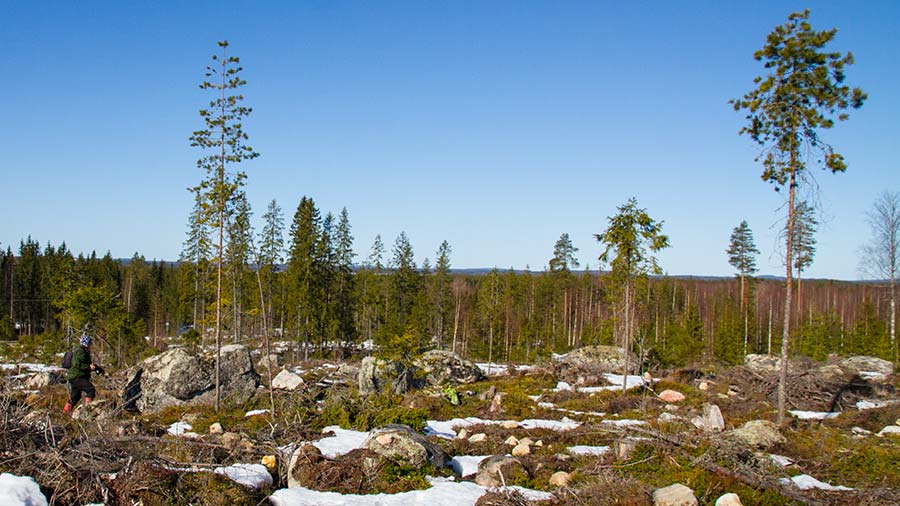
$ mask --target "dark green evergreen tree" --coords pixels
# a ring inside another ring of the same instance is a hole
[[[748,351],[748,339],[749,315],[746,304],[746,278],[750,277],[757,272],[755,255],[759,254],[759,250],[756,248],[752,231],[745,219],[738,226],[734,228],[730,238],[729,248],[725,251],[728,255],[729,264],[738,270],[738,274],[740,278],[740,306],[743,323],[743,352],[745,356]]]
[[[777,190],[786,186],[788,190],[788,211],[785,258],[786,272],[784,318],[778,398],[778,422],[784,421],[785,405],[785,388],[789,358],[793,245],[795,222],[795,195],[797,187],[808,179],[807,172],[811,159],[833,173],[844,172],[847,166],[842,155],[834,150],[821,135],[821,131],[833,128],[834,122],[848,119],[847,109],[861,108],[867,96],[862,90],[845,85],[845,67],[854,63],[853,55],[822,51],[834,38],[838,30],[815,31],[809,22],[809,10],[789,15],[788,21],[769,34],[763,47],[754,53],[754,59],[762,61],[768,73],[753,80],[757,86],[742,97],[730,101],[736,111],[746,110],[747,125],[739,130],[764,148],[759,158],[763,165],[762,179],[774,185]]]

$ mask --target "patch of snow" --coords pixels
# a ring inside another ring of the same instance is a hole
[[[770,454],[769,457],[774,463],[782,467],[786,467],[791,465],[795,462],[788,457],[774,454]]]
[[[843,486],[834,486],[807,475],[803,474],[789,478],[783,478],[779,481],[784,484],[788,484],[792,483],[802,490],[818,489],[828,491],[851,491],[854,489]]]
[[[254,410],[248,411],[245,415],[245,417],[248,417],[260,415],[267,413],[271,410],[268,409],[257,409],[259,410]]]
[[[473,425],[485,424],[488,425],[498,425],[504,422],[500,420],[486,420],[475,417],[469,417],[465,418],[457,418],[445,421],[439,421],[431,420],[427,421],[423,432],[426,435],[434,435],[446,439],[454,439],[457,434],[456,429],[469,427]],[[550,420],[528,419],[518,422],[518,427],[526,429],[537,429],[542,428],[560,431],[571,430],[578,427],[582,424],[566,417],[561,420]]]
[[[192,425],[186,422],[179,422],[172,423],[167,430],[168,434],[176,436],[183,435],[192,430]]]
[[[346,454],[355,449],[359,448],[369,435],[369,432],[363,432],[343,429],[338,426],[327,426],[321,432],[333,432],[334,436],[323,438],[311,444],[321,451],[324,456],[331,458]]]
[[[621,389],[624,382],[627,390],[645,385],[648,382],[643,377],[636,375],[623,376],[618,374],[607,373],[604,374],[606,381],[611,385],[584,387],[574,387],[568,383],[559,381],[553,391],[557,392],[564,391],[575,391],[583,393],[596,393],[606,391],[612,391]]]
[[[43,364],[29,363],[16,363],[14,364],[0,364],[0,369],[7,371],[16,370],[21,372],[23,370],[30,372],[46,372],[65,371],[62,367]]]
[[[577,446],[568,447],[568,452],[577,455],[594,455],[596,456],[603,455],[611,451],[611,448],[608,446],[595,446],[575,445]]]
[[[555,392],[566,391],[574,391],[575,389],[568,383],[563,381],[559,381],[554,389]]]
[[[867,380],[882,381],[886,381],[887,377],[885,374],[879,372],[869,371],[861,371],[857,374],[863,379]]]
[[[858,410],[863,410],[881,408],[896,404],[900,401],[894,400],[888,400],[884,401],[872,400],[873,401],[865,400],[861,400],[857,402],[856,406]]]
[[[33,478],[13,475],[8,473],[2,473],[0,476],[0,504],[7,505],[38,506],[46,506],[48,502],[45,496],[40,492],[40,488]]]
[[[890,425],[885,427],[876,435],[881,436],[889,435],[900,436],[900,426],[894,425]]]
[[[321,492],[299,487],[278,490],[271,495],[269,499],[274,506],[408,506],[412,504],[451,504],[455,506],[465,506],[474,505],[479,498],[489,490],[472,482],[463,481],[459,482],[431,479],[432,488],[393,494],[354,495],[331,492]],[[519,491],[529,500],[546,500],[553,497],[550,493],[510,486],[509,489]]]
[[[473,474],[477,472],[479,463],[486,458],[490,457],[489,455],[483,456],[470,456],[464,455],[462,456],[457,456],[452,458],[450,464],[454,472],[461,477],[465,477]]]
[[[545,409],[556,409],[556,405],[552,403],[548,402],[539,402],[537,403],[538,407]]]
[[[790,410],[789,413],[799,419],[804,420],[822,420],[834,418],[841,414],[838,412],[816,412],[812,411]]]
[[[612,425],[619,427],[623,427],[638,426],[647,425],[647,422],[642,420],[624,419],[619,420],[604,420],[600,423]]]
[[[230,466],[215,468],[214,473],[223,475],[240,484],[255,489],[260,489],[272,485],[273,481],[272,477],[264,465],[258,464],[234,464]]]

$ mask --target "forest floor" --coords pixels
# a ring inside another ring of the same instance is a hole
[[[455,387],[460,401],[455,406],[441,387],[361,397],[353,378],[338,363],[318,360],[290,366],[305,382],[298,390],[269,392],[262,387],[249,403],[227,404],[217,413],[209,406],[173,407],[154,414],[128,413],[120,406],[125,374],[97,378],[98,400],[70,417],[60,413],[67,395],[65,384],[40,384],[39,378],[54,371],[55,367],[15,362],[6,356],[0,396],[0,504],[18,504],[9,497],[28,497],[51,504],[234,505],[378,504],[493,505],[651,505],[656,490],[678,483],[689,487],[700,505],[713,505],[723,494],[736,493],[745,505],[831,504],[900,505],[900,380],[897,375],[838,374],[834,365],[801,360],[792,363],[788,392],[790,419],[775,426],[776,374],[741,366],[656,371],[652,377],[634,378],[627,393],[614,386],[623,377],[609,374],[594,384],[572,385],[561,382],[552,364],[492,367],[486,380]],[[371,431],[390,423],[408,424],[451,457],[449,468],[411,467],[399,462],[375,465],[358,449]],[[515,454],[519,471],[502,477],[498,488],[479,484],[479,464],[490,456]],[[308,471],[316,479],[288,488],[291,457],[306,444],[313,444],[323,456]],[[747,436],[747,428],[761,426],[763,436]]]

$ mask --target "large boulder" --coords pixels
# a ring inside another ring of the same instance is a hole
[[[362,360],[358,376],[358,386],[360,395],[367,395],[388,389],[393,393],[399,395],[404,393],[413,388],[414,382],[412,370],[400,362],[396,361],[387,361],[370,356]]]
[[[215,354],[196,355],[183,348],[173,348],[161,354],[148,358],[137,366],[131,376],[123,396],[127,404],[132,404],[141,412],[155,412],[170,406],[208,404],[213,402],[215,397]],[[220,387],[222,399],[230,399],[236,402],[246,402],[254,395],[259,384],[259,378],[254,369],[248,351],[243,345],[226,345],[220,349]]]
[[[430,385],[439,385],[448,383],[459,384],[468,384],[483,380],[484,376],[479,367],[472,362],[462,358],[457,354],[449,351],[433,350],[424,354],[413,363],[421,372],[426,383]]]
[[[838,364],[839,367],[850,374],[873,373],[885,377],[893,373],[893,364],[889,361],[869,356],[852,356],[841,360]]]
[[[598,345],[599,346],[587,346],[576,349],[564,355],[554,356],[557,376],[562,380],[572,383],[592,382],[606,373],[624,374],[627,359],[627,366],[630,372],[638,370],[638,360],[636,356],[619,347]]]
[[[774,373],[780,370],[781,359],[773,355],[757,354],[749,354],[745,356],[744,363],[744,367],[758,374],[766,375]]]
[[[408,426],[399,424],[390,424],[383,427],[373,430],[364,442],[361,447],[372,451],[386,458],[397,461],[409,466],[418,467],[429,463],[439,469],[448,467],[450,459],[442,449]]]

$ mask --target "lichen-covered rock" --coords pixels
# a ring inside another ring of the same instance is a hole
[[[413,363],[419,370],[428,385],[439,385],[448,383],[457,384],[468,384],[483,380],[485,376],[476,364],[461,357],[457,354],[449,351],[433,350],[424,354]]]
[[[399,424],[390,424],[383,427],[373,430],[364,442],[362,448],[370,450],[384,457],[415,467],[429,463],[439,469],[449,466],[449,458],[442,449],[408,426]]]
[[[477,473],[475,478],[475,482],[480,485],[486,487],[498,487],[504,485],[504,483],[509,484],[528,477],[528,473],[525,467],[519,459],[514,457],[503,455],[495,455],[482,460],[479,464]]]
[[[215,353],[201,355],[192,353],[183,348],[173,348],[161,354],[146,359],[136,367],[123,393],[126,406],[131,405],[144,412],[155,412],[170,406],[212,404],[215,396]],[[220,386],[222,399],[230,399],[236,402],[246,402],[254,395],[259,384],[259,377],[254,370],[248,350],[243,345],[228,345],[220,348]]]
[[[636,356],[619,347],[598,345],[599,346],[587,346],[576,349],[564,355],[554,356],[556,373],[559,379],[572,383],[583,383],[586,378],[600,377],[606,373],[624,374],[627,356],[628,368],[631,372],[638,370],[638,360]]]
[[[851,374],[870,373],[875,373],[885,377],[893,373],[893,364],[889,361],[875,357],[867,356],[851,356],[840,361],[837,366]]]
[[[759,449],[768,449],[778,444],[785,442],[785,438],[779,431],[777,425],[770,421],[764,420],[751,420],[742,425],[741,427],[732,431],[732,435],[746,445]]]
[[[745,356],[744,367],[756,373],[765,375],[774,373],[780,370],[780,366],[781,362],[780,358],[773,355],[755,354],[749,354]]]
[[[367,395],[387,389],[399,396],[414,387],[414,378],[413,371],[405,365],[396,361],[386,361],[370,356],[363,359],[358,374],[358,386],[360,395]]]
[[[684,485],[676,483],[667,487],[661,488],[654,491],[652,495],[654,506],[698,506],[698,501],[692,489]]]

